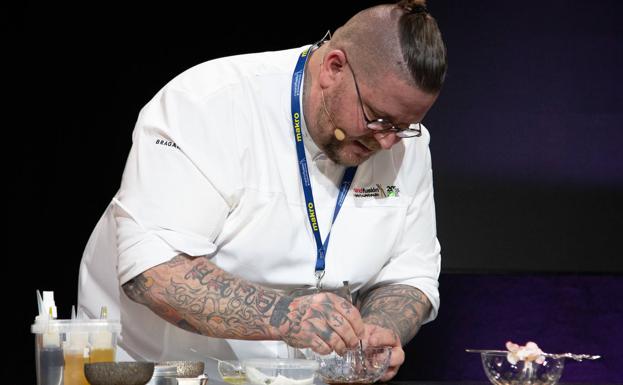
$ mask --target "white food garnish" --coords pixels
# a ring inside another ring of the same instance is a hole
[[[506,342],[506,349],[508,350],[507,359],[511,364],[515,364],[520,361],[524,361],[527,363],[536,362],[537,364],[541,364],[545,361],[545,357],[543,351],[539,348],[537,344],[533,342],[527,342],[525,346],[518,345],[510,341]]]

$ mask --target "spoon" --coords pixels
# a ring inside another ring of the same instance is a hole
[[[543,353],[544,356],[549,357],[556,359],[561,358],[567,358],[582,362],[580,361],[586,360],[596,360],[602,357],[599,355],[578,354],[568,353],[552,354],[554,353]],[[473,353],[495,353],[506,354],[510,352],[503,350],[466,349],[466,352]]]
[[[359,340],[359,353],[360,357],[359,362],[363,369],[364,375],[367,376],[367,370],[366,359],[363,347],[363,343],[362,340]],[[352,305],[353,303],[352,294],[350,288],[349,281],[343,281],[343,287],[346,291],[347,299]]]
[[[214,361],[219,362],[216,368],[221,376],[225,382],[232,383],[236,384],[244,382],[244,378],[245,374],[240,365],[235,365],[231,362],[219,359],[215,357],[208,356],[204,356],[204,357]]]

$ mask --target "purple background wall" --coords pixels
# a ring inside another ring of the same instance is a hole
[[[527,274],[443,274],[440,280],[440,290],[442,302],[438,318],[432,323],[425,325],[417,336],[405,349],[407,359],[396,380],[462,380],[487,381],[478,355],[464,352],[466,348],[485,349],[504,349],[505,342],[509,340],[523,345],[529,341],[535,341],[545,352],[556,353],[570,352],[602,355],[601,360],[577,362],[566,359],[562,382],[605,383],[623,383],[623,357],[620,353],[620,345],[623,340],[623,281],[620,276],[606,275],[549,274],[545,275]]]
[[[425,121],[431,127],[439,234],[444,250],[444,267],[451,270],[508,271],[623,271],[623,263],[615,241],[623,226],[623,153],[619,148],[623,140],[623,97],[619,88],[623,82],[623,26],[619,19],[623,4],[616,1],[544,1],[533,3],[502,1],[436,1],[429,3],[444,33],[449,52],[450,68],[443,94]]]
[[[618,246],[623,223],[623,154],[618,148],[623,141],[623,105],[621,93],[623,58],[623,3],[615,0],[555,0],[529,3],[489,0],[466,2],[430,0],[429,8],[439,22],[449,50],[450,67],[444,91],[425,121],[431,132],[439,235],[443,249],[443,268],[445,272],[606,273],[620,286],[623,265]],[[294,47],[317,40],[328,29],[334,29],[356,11],[378,1],[320,1],[287,3],[292,20],[274,12],[275,3],[258,2],[215,4],[211,2],[98,2],[24,2],[19,8],[3,12],[7,32],[4,93],[12,102],[5,111],[14,122],[6,125],[5,154],[14,151],[20,156],[7,159],[5,222],[11,226],[6,254],[7,268],[21,283],[6,290],[11,309],[20,309],[14,323],[21,326],[17,348],[18,365],[34,377],[30,326],[36,311],[34,289],[55,290],[60,316],[67,317],[76,297],[77,267],[88,236],[117,187],[131,141],[130,134],[140,108],[172,77],[193,65],[223,55]],[[458,315],[461,308],[444,303],[438,324]],[[612,331],[590,327],[595,320],[589,317],[587,329],[606,337]],[[507,337],[502,333],[491,335],[490,346],[498,346]],[[492,317],[486,301],[477,310]],[[462,297],[446,296],[448,302]],[[35,377],[20,382],[33,383]]]

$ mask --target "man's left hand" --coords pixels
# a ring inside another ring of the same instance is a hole
[[[404,361],[405,355],[398,335],[392,330],[372,324],[365,323],[365,336],[363,342],[365,346],[391,346],[392,348],[390,362],[387,370],[380,380],[382,382],[388,381],[396,375],[400,366],[401,366]]]

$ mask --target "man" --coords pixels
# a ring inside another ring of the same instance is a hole
[[[327,353],[363,345],[392,345],[392,361],[383,381],[393,377],[404,360],[403,348],[423,323],[434,319],[439,305],[438,286],[440,250],[436,235],[428,132],[420,123],[437,98],[446,72],[445,48],[435,22],[421,2],[404,1],[397,5],[383,5],[362,11],[337,30],[331,40],[297,49],[217,59],[191,68],[166,85],[140,112],[120,189],[99,222],[87,246],[80,270],[79,305],[89,314],[95,315],[101,305],[108,305],[111,317],[121,317],[123,330],[118,357],[156,361],[181,359],[269,357],[287,356],[287,345]],[[298,296],[288,294],[302,287],[338,289],[346,280],[356,296],[355,302],[323,290]]]

